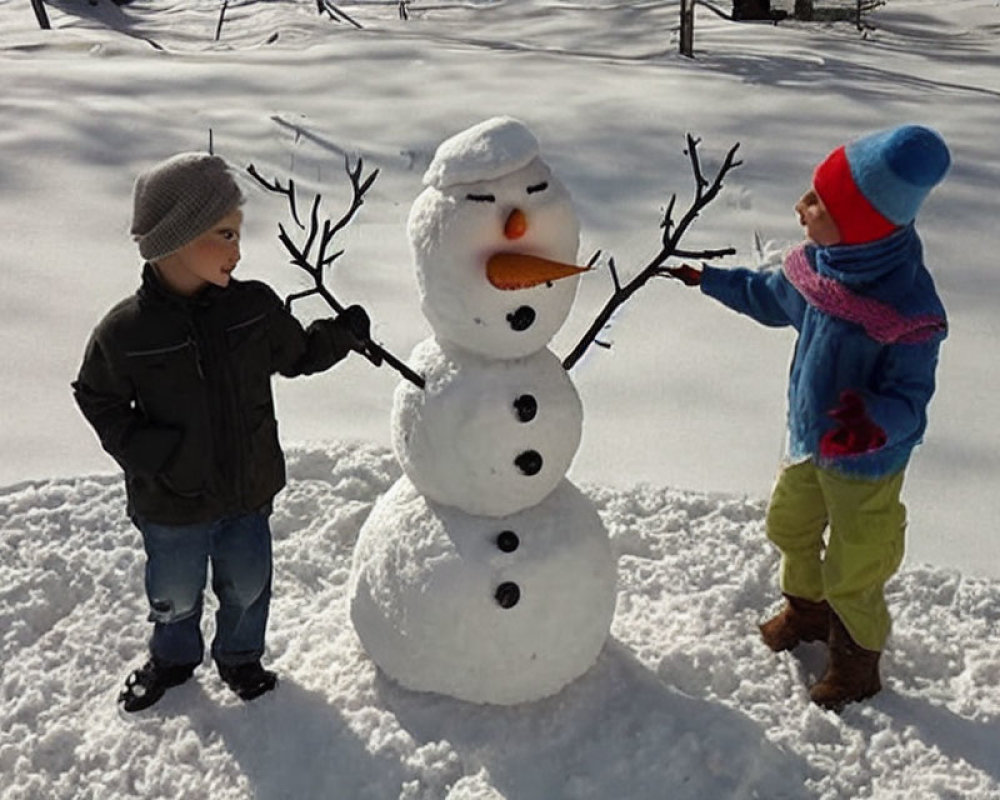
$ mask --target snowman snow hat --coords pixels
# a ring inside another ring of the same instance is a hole
[[[440,144],[423,178],[424,185],[444,189],[460,184],[469,184],[495,180],[518,170],[525,166],[540,155],[539,143],[533,133],[520,121],[508,116],[500,116],[479,123],[451,137]]]
[[[510,117],[495,117],[466,129],[442,142],[423,178],[425,188],[412,205],[408,227],[424,312],[439,341],[490,358],[520,358],[545,347],[566,319],[575,297],[578,275],[584,270],[576,265],[580,228],[568,192],[541,157],[537,138],[523,123]]]

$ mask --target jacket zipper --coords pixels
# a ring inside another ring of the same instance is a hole
[[[231,329],[218,329],[223,335],[214,336],[203,327],[212,324],[203,319],[193,320],[195,330],[210,356],[214,386],[208,392],[210,407],[214,407],[219,416],[216,420],[221,453],[216,453],[226,460],[232,459],[233,463],[217,465],[223,476],[229,475],[232,485],[228,488],[234,493],[231,498],[240,509],[247,506],[248,491],[247,487],[249,474],[247,445],[241,433],[246,429],[243,410],[238,396],[237,383],[232,370],[232,364],[227,356],[224,332]],[[223,494],[229,494],[223,487]]]

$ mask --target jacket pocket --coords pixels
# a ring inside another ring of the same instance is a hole
[[[182,421],[186,399],[202,385],[203,377],[199,352],[194,340],[190,337],[181,342],[160,347],[139,349],[127,352],[129,371],[134,383],[140,409],[153,423],[169,423]]]
[[[284,458],[278,436],[277,422],[272,415],[255,428],[251,437],[251,496],[256,503],[263,503],[267,501],[284,486],[286,477]]]
[[[135,349],[126,353],[136,390],[139,410],[152,425],[165,425],[177,428],[181,435],[172,455],[152,479],[165,494],[186,497],[198,497],[205,492],[207,477],[208,432],[205,428],[203,376],[198,348],[193,338],[189,337],[182,341],[158,347]]]
[[[206,493],[208,475],[207,452],[199,438],[188,429],[184,435],[175,453],[166,466],[163,472],[155,477],[172,493],[184,497],[198,497]]]

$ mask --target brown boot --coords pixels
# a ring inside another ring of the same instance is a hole
[[[826,601],[815,602],[785,594],[786,605],[775,617],[759,625],[762,637],[766,645],[776,653],[792,649],[801,642],[826,641],[829,637],[829,619],[831,615],[830,608]]]
[[[829,660],[825,675],[810,690],[811,700],[822,707],[839,712],[847,703],[863,700],[878,693],[881,689],[878,665],[881,653],[863,648],[854,641],[837,615],[832,613],[830,617]]]

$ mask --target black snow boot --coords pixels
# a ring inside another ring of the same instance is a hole
[[[118,701],[126,712],[136,712],[152,706],[164,695],[167,689],[183,684],[192,676],[197,664],[179,665],[170,666],[158,664],[151,658],[140,668],[132,672],[126,679],[125,688],[118,697]]]
[[[216,664],[221,678],[240,698],[246,701],[252,700],[274,689],[278,681],[277,676],[274,672],[264,669],[259,660],[252,662],[236,665]]]

